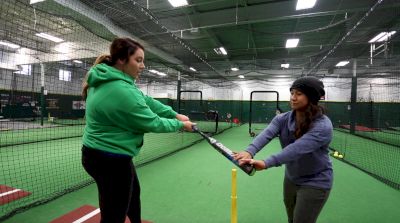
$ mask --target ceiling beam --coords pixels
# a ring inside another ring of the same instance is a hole
[[[368,2],[362,1],[349,1],[331,0],[327,1],[319,1],[314,9],[295,11],[295,1],[284,1],[272,2],[264,4],[250,5],[245,7],[241,7],[237,10],[236,8],[223,9],[190,15],[191,24],[187,24],[187,15],[177,16],[172,19],[169,17],[163,18],[159,18],[161,24],[163,24],[169,28],[171,32],[177,32],[190,30],[194,28],[203,29],[216,28],[250,24],[265,22],[286,20],[291,19],[313,17],[333,15],[341,13],[362,12],[369,10],[371,6]],[[393,3],[389,4],[384,4],[379,8],[396,7],[400,6],[400,3]],[[181,24],[178,28],[176,24]],[[339,4],[341,8],[337,8]]]

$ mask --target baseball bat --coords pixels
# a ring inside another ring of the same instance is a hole
[[[192,127],[194,131],[200,134],[203,138],[207,140],[207,141],[210,145],[224,156],[239,168],[250,176],[254,175],[256,171],[256,169],[250,164],[239,165],[239,162],[233,158],[234,153],[228,148],[214,138],[210,137],[201,131],[200,131],[196,125]]]

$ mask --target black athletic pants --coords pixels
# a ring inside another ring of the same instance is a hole
[[[140,192],[140,187],[135,168],[132,162],[132,157],[105,152],[83,146],[82,151],[82,165],[92,178],[93,177],[97,185],[99,197],[99,203],[101,214],[101,223],[124,223],[126,217],[127,215],[132,223],[141,223],[141,217]]]
[[[285,178],[284,183],[284,201],[288,218],[288,223],[315,223],[320,213],[330,194],[330,190],[317,188],[308,186],[300,186],[296,185]]]

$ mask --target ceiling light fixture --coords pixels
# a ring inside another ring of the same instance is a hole
[[[195,68],[191,67],[189,69],[195,72],[197,71]]]
[[[187,0],[168,0],[173,7],[179,7],[188,5],[188,4]]]
[[[166,76],[167,74],[164,73],[153,69],[149,70],[149,72],[162,76]]]
[[[244,75],[239,75],[238,78],[244,79]]]
[[[35,35],[40,37],[43,38],[47,39],[54,42],[59,43],[65,41],[62,39],[57,37],[44,33],[36,33]]]
[[[72,49],[72,44],[68,42],[63,42],[59,44],[57,44],[54,48],[54,50],[60,53],[67,54],[67,53],[71,53]]]
[[[285,64],[281,64],[281,68],[287,68],[285,69],[289,68],[290,64],[286,63]]]
[[[214,48],[215,53],[218,55],[227,55],[227,52],[224,47],[220,47],[218,48]]]
[[[372,43],[373,43],[386,41],[392,37],[396,32],[397,31],[392,31],[390,32],[382,32],[376,35],[376,36],[367,42]]]
[[[20,46],[16,44],[11,43],[6,41],[0,41],[0,45],[3,45],[9,47],[13,49],[17,49],[21,47]]]
[[[219,48],[223,55],[227,55],[227,52],[224,47],[221,47]]]
[[[316,2],[316,0],[299,0],[297,1],[296,10],[300,10],[312,8],[315,6]]]
[[[36,3],[46,1],[44,0],[30,0],[30,4],[35,4]]]
[[[299,39],[297,38],[293,39],[287,39],[286,44],[286,48],[293,48],[297,47],[298,43],[299,43]]]
[[[240,69],[236,67],[232,67],[231,70],[234,71],[238,71]]]
[[[79,60],[73,60],[74,63],[82,64],[83,62]]]
[[[337,66],[335,67],[341,67],[345,66],[350,62],[348,61],[341,61],[335,65]]]

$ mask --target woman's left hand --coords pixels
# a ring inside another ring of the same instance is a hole
[[[177,114],[176,116],[176,120],[177,119],[181,121],[189,121],[190,120],[189,117],[185,116],[187,115]]]
[[[262,170],[267,169],[267,167],[264,161],[262,160],[246,159],[240,159],[239,161],[239,165],[250,164],[254,166],[254,168],[258,171]]]

